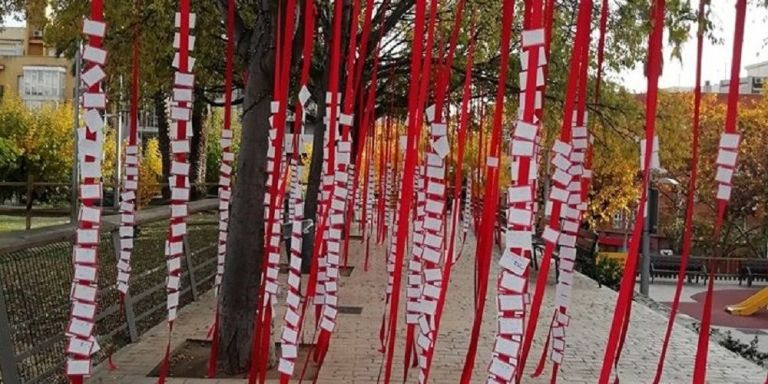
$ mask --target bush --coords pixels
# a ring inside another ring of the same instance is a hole
[[[17,97],[4,97],[0,103],[0,136],[3,140],[0,144],[0,181],[26,181],[30,173],[37,181],[56,182],[68,182],[70,177],[73,159],[73,144],[74,140],[72,106],[65,103],[58,106],[46,106],[33,110],[26,107]]]
[[[760,352],[757,347],[758,343],[757,335],[748,345],[734,338],[733,337],[731,331],[726,331],[724,339],[720,341],[720,345],[759,365],[765,367],[768,360],[768,353]]]
[[[593,277],[598,283],[598,284],[606,286],[614,290],[618,290],[624,271],[624,266],[619,262],[612,259],[605,258],[595,263],[595,276]]]
[[[155,137],[146,141],[143,151],[143,156],[140,162],[139,173],[139,191],[138,189],[139,204],[146,205],[161,192],[161,185],[159,184],[162,177],[162,159],[159,147],[159,142]]]

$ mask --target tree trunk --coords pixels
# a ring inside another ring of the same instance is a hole
[[[275,9],[271,1],[264,1],[256,13],[255,29],[250,40],[248,71],[245,93],[243,123],[237,167],[238,172],[236,180],[230,213],[228,243],[220,300],[220,337],[218,362],[220,369],[230,374],[246,372],[250,362],[254,320],[256,316],[264,247],[264,224],[265,210],[264,201],[266,185],[266,166],[269,122],[274,66],[274,31]],[[270,352],[270,363],[274,365],[274,354]]]
[[[313,221],[314,224],[309,232],[303,235],[302,248],[302,272],[307,274],[310,270],[311,262],[314,244],[315,231],[320,224],[317,215],[319,195],[322,177],[322,169],[324,146],[324,142],[325,124],[322,123],[325,116],[325,85],[327,76],[323,76],[322,88],[313,93],[313,97],[317,100],[317,106],[318,116],[311,121],[307,121],[306,124],[313,127],[313,140],[306,194],[304,202],[304,218]]]
[[[163,92],[158,92],[153,96],[158,128],[158,139],[162,162],[162,178],[161,183],[167,183],[170,175],[170,138],[169,134],[170,126],[166,113],[166,96]],[[166,184],[162,189],[162,196],[165,200],[170,199],[170,187]],[[149,204],[148,200],[145,204]]]
[[[206,177],[206,148],[207,138],[204,123],[207,112],[205,100],[201,97],[202,89],[196,87],[195,91],[196,95],[194,99],[191,118],[193,133],[190,144],[190,176],[191,198],[194,200],[204,198],[207,194],[207,189],[205,185]]]

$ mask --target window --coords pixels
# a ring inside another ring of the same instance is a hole
[[[143,134],[152,134],[157,135],[159,132],[159,124],[154,104],[153,104],[143,106],[143,107],[139,114],[139,131]]]
[[[23,67],[23,76],[20,80],[20,92],[22,99],[29,107],[39,107],[46,103],[52,102],[56,103],[65,100],[66,69],[59,67]]]
[[[0,56],[23,56],[23,44],[21,41],[5,40],[0,42]]]
[[[612,228],[615,229],[624,229],[625,223],[624,225],[625,219],[623,210],[615,213],[614,214],[612,218]]]

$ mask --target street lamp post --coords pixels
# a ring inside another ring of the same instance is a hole
[[[648,200],[651,196],[651,185],[653,181],[653,177],[646,187],[646,195],[647,197],[645,207],[645,218],[643,227],[642,250],[640,286],[640,292],[642,295],[649,296],[649,286],[651,261],[650,250],[650,207],[651,205]],[[655,183],[659,185],[666,184],[676,187],[680,184],[678,180],[666,177],[657,179]],[[664,169],[659,169],[657,173],[661,174],[665,173]],[[652,172],[652,177],[655,172]]]
[[[650,264],[651,266],[650,253],[650,205],[647,199],[646,200],[644,211],[642,247],[642,252],[640,284],[640,293],[645,296],[649,296]],[[651,186],[650,188],[650,181],[646,186],[646,196],[650,197]]]

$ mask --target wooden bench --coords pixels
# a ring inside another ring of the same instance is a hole
[[[679,255],[673,256],[668,256],[656,254],[651,254],[651,280],[653,283],[655,276],[664,277],[677,277],[680,271],[681,258]],[[697,259],[689,258],[685,273],[689,282],[692,282],[695,278],[695,282],[698,283],[700,277],[706,282],[706,267],[702,259]]]
[[[768,260],[760,259],[756,259],[754,260],[745,260],[741,262],[741,266],[739,274],[739,285],[741,285],[743,280],[746,280],[748,288],[752,286],[752,282],[757,279],[764,279],[768,280]]]

